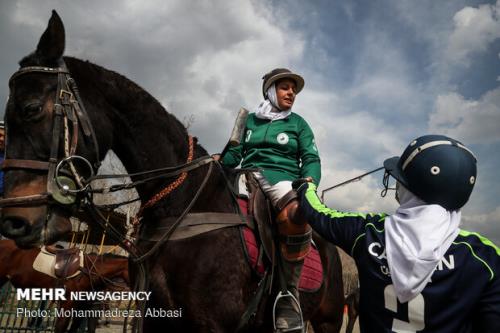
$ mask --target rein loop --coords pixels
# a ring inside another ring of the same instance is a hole
[[[175,181],[171,183],[159,192],[156,194],[143,205],[141,207],[137,215],[137,219],[141,217],[144,210],[149,208],[153,206],[158,203],[158,202],[169,194],[183,183],[187,177],[187,171],[183,171]],[[190,135],[188,139],[189,143],[189,150],[186,164],[192,162],[194,151],[194,146],[193,137]]]

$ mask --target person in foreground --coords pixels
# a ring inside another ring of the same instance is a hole
[[[304,328],[298,297],[298,284],[304,260],[310,249],[312,231],[308,224],[297,214],[298,204],[295,193],[292,189],[292,181],[298,178],[310,177],[315,184],[319,183],[321,175],[320,160],[313,133],[306,121],[292,110],[296,95],[303,89],[304,81],[302,77],[284,68],[277,68],[264,75],[262,89],[264,99],[247,118],[244,139],[240,145],[229,149],[221,158],[221,162],[227,167],[236,167],[241,163],[242,168],[250,168],[259,169],[254,174],[261,188],[278,212],[276,222],[279,235],[279,246],[281,255],[280,266],[280,280],[287,286],[282,286],[282,290],[286,288],[286,296],[277,299],[275,309],[275,332],[302,332]]]
[[[387,190],[389,174],[397,180],[396,197],[400,205],[393,215],[348,213],[327,208],[316,195],[316,185],[312,183],[295,182],[300,201],[300,210],[313,228],[327,240],[341,247],[355,259],[359,271],[360,285],[360,328],[362,332],[437,332],[441,333],[474,332],[500,332],[500,249],[487,239],[478,234],[459,229],[461,209],[467,202],[476,181],[476,160],[472,152],[458,141],[442,135],[427,135],[418,138],[410,143],[401,156],[388,159],[384,162],[385,171],[384,185]]]

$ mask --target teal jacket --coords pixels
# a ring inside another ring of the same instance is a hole
[[[287,118],[274,121],[257,118],[254,113],[250,114],[247,119],[244,137],[241,144],[228,150],[221,160],[223,164],[230,167],[236,167],[241,163],[241,168],[259,168],[268,181],[273,185],[284,180],[293,180],[309,176],[313,178],[314,184],[319,184],[321,176],[321,168],[319,155],[311,128],[303,118],[292,112]]]

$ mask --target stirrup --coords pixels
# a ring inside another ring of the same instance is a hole
[[[291,292],[287,290],[285,294],[281,290],[276,297],[273,307],[273,326],[274,332],[284,333],[289,332],[297,332],[304,333],[304,321],[300,304],[298,300]],[[292,299],[292,301],[296,304],[298,309],[298,313],[300,316],[300,325],[296,327],[284,329],[280,329],[278,330],[276,326],[276,307],[278,303],[279,300],[283,298],[288,298],[288,297]]]

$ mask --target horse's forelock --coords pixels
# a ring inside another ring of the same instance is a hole
[[[33,52],[21,59],[18,63],[21,68],[27,67],[30,66],[42,66],[51,67],[53,68],[58,67],[59,63],[60,60],[53,60],[45,58],[44,57],[39,55],[36,51],[33,51]]]

